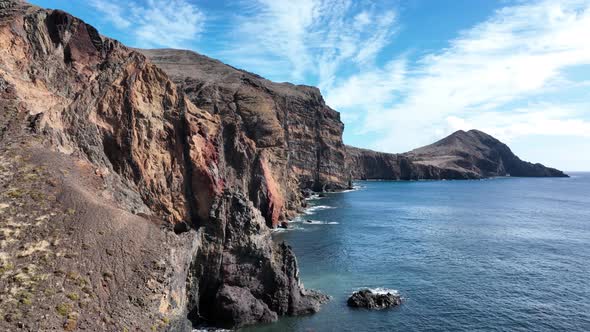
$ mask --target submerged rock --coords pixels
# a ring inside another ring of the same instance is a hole
[[[355,307],[371,309],[384,309],[390,307],[396,306],[401,304],[401,297],[398,295],[390,292],[384,293],[379,292],[379,293],[371,291],[370,289],[364,289],[353,293],[349,298],[347,302],[348,306]]]

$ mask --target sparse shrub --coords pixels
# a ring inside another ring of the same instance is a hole
[[[37,180],[39,178],[39,174],[35,173],[24,174],[23,179],[26,181],[30,181]]]
[[[68,303],[62,303],[58,305],[57,304],[56,309],[57,313],[64,317],[68,315],[71,311],[72,310],[72,306]]]
[[[83,287],[89,284],[89,282],[86,278],[82,277],[80,277],[77,282],[78,286]]]
[[[66,276],[67,278],[68,279],[76,281],[80,277],[79,273],[78,273],[74,271],[69,271]]]
[[[11,262],[4,262],[2,266],[0,266],[0,276],[12,270],[13,270],[14,266]]]
[[[46,288],[43,292],[45,296],[51,296],[56,294],[56,293],[55,289],[51,288]]]
[[[25,193],[25,191],[21,189],[20,189],[15,188],[11,189],[5,193],[6,196],[13,199],[17,199],[23,197]]]
[[[67,293],[67,297],[71,300],[75,301],[79,300],[79,295],[77,293],[73,292],[68,294]]]
[[[34,200],[38,202],[44,199],[45,197],[45,195],[43,193],[35,191],[31,191],[29,194],[30,197]]]

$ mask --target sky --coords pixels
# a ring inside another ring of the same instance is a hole
[[[297,0],[172,0],[168,1],[146,0],[30,0],[41,7],[63,9],[97,27],[102,34],[117,39],[130,46],[145,48],[177,48],[190,49],[276,81],[318,86],[329,106],[340,112],[345,126],[344,140],[346,144],[389,152],[404,152],[433,142],[457,130],[480,129],[505,142],[523,159],[570,171],[590,171],[590,0],[478,0]]]

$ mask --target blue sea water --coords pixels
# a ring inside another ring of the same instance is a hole
[[[315,207],[297,223],[292,224],[296,229],[274,235],[278,241],[284,240],[292,246],[298,258],[302,280],[307,288],[319,289],[333,297],[316,315],[281,319],[278,323],[250,328],[244,331],[590,331],[590,173],[573,173],[571,178],[501,178],[477,181],[387,182],[359,182],[357,191],[330,194],[324,198],[311,202]],[[346,300],[353,291],[363,287],[396,289],[406,301],[398,308],[379,311],[353,309],[346,306]],[[311,225],[306,219],[315,220]]]

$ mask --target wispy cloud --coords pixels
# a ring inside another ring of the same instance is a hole
[[[116,28],[124,30],[133,36],[133,46],[147,48],[158,47],[193,48],[192,42],[198,39],[204,28],[205,16],[196,6],[185,0],[175,0],[165,1],[149,0],[142,2],[121,2],[109,0],[93,0],[89,3],[98,11],[104,14],[104,19],[111,22]]]
[[[461,129],[465,130],[476,128],[493,134],[504,141],[509,142],[518,137],[535,135],[552,136],[574,136],[586,138],[590,138],[590,121],[584,119],[584,112],[590,111],[590,103],[584,104],[565,104],[561,105],[547,104],[534,104],[514,109],[508,112],[495,111],[476,113],[466,119],[455,116],[450,116],[445,119],[447,126],[442,128],[444,133]]]
[[[586,1],[543,1],[500,9],[488,20],[462,33],[443,51],[425,56],[414,65],[414,69],[405,76],[396,78],[405,84],[395,91],[382,90],[384,94],[375,99],[379,102],[363,109],[366,113],[365,131],[382,133],[382,138],[373,144],[374,148],[391,151],[403,151],[447,134],[452,130],[475,126],[488,128],[491,133],[506,137],[512,137],[534,133],[547,135],[554,134],[582,135],[588,132],[590,121],[583,118],[583,108],[577,108],[575,114],[553,104],[543,105],[543,110],[518,106],[532,97],[543,103],[546,97],[562,94],[570,86],[565,70],[575,66],[590,64],[590,44],[584,38],[584,31],[590,31],[590,4]],[[349,78],[348,82],[356,80],[368,74],[364,73]],[[378,86],[383,81],[388,82],[392,77],[373,81]],[[335,104],[347,98],[335,98]]]
[[[375,57],[391,40],[391,35],[395,32],[394,25],[397,14],[392,10],[380,11],[370,6],[364,8],[350,0],[303,0],[299,1],[281,0],[257,0],[244,5],[244,14],[235,18],[237,24],[231,32],[232,38],[232,48],[224,52],[224,57],[239,66],[250,68],[262,66],[262,71],[272,68],[279,68],[283,78],[301,82],[308,81],[310,77],[323,89],[332,86],[339,71],[345,66],[362,66],[373,63]]]

